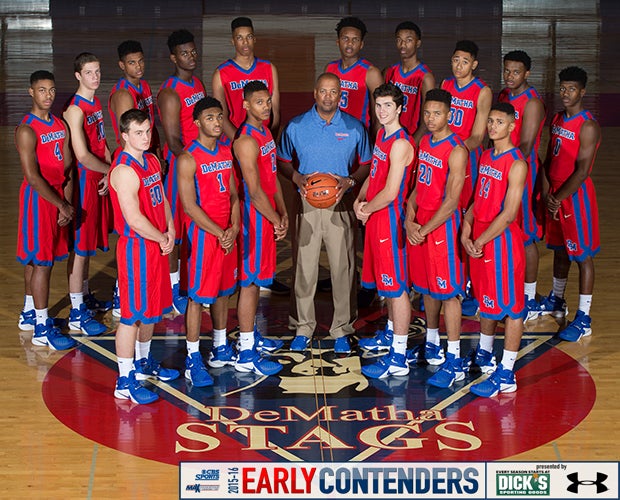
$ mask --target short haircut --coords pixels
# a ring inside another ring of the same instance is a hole
[[[119,60],[123,60],[127,55],[135,53],[144,53],[140,42],[133,40],[126,40],[119,45],[117,49]]]
[[[458,51],[462,51],[471,54],[474,59],[477,59],[478,53],[478,47],[476,43],[472,41],[468,40],[462,40],[457,42],[455,47],[454,52]]]
[[[451,101],[452,97],[449,91],[443,89],[435,88],[428,91],[425,96],[425,102],[432,101],[440,102],[445,104],[450,110],[451,106]]]
[[[503,59],[504,62],[508,61],[521,62],[524,66],[527,72],[531,69],[531,59],[528,54],[524,51],[520,50],[514,50],[516,51],[511,51],[506,54]]]
[[[37,70],[30,75],[30,82],[31,86],[35,83],[42,80],[50,80],[54,82],[55,82],[54,74],[49,71],[45,70]]]
[[[261,91],[265,91],[269,92],[268,88],[264,82],[258,80],[254,80],[247,83],[244,87],[243,92],[243,96],[244,100],[249,100],[253,93]]]
[[[419,39],[421,39],[422,38],[421,31],[418,25],[413,22],[409,21],[404,21],[397,25],[396,29],[395,30],[395,34],[402,30],[407,30],[414,31]]]
[[[223,109],[220,101],[215,98],[210,96],[206,96],[200,100],[196,103],[193,109],[193,113],[192,115],[194,120],[197,120],[202,112],[203,111],[210,108],[218,108],[221,110]]]
[[[172,32],[169,36],[167,40],[167,44],[170,52],[172,54],[177,46],[182,45],[189,43],[194,42],[194,35],[186,29],[183,29]]]
[[[390,82],[384,83],[377,87],[373,92],[373,96],[375,100],[379,97],[387,97],[389,96],[393,98],[393,100],[397,107],[403,106],[404,102],[404,96],[400,88]]]
[[[253,24],[251,19],[247,17],[236,17],[231,23],[231,32],[235,33],[234,32],[237,28],[244,27],[248,27],[252,29],[253,32]]]
[[[316,88],[319,82],[323,79],[331,79],[337,82],[339,89],[340,87],[340,78],[334,73],[329,72],[325,72],[318,76],[315,84],[315,88]]]
[[[98,58],[94,54],[87,52],[82,52],[75,57],[74,64],[74,72],[80,73],[83,68],[87,63],[94,62],[99,62]]]
[[[559,78],[560,82],[565,81],[577,82],[581,84],[584,89],[587,83],[587,72],[583,69],[579,67],[575,66],[571,66],[565,68],[559,72]]]
[[[131,123],[136,123],[139,125],[143,123],[147,120],[149,120],[149,114],[143,110],[135,109],[130,109],[123,113],[120,118],[119,123],[119,128],[120,132],[124,133],[128,133]]]
[[[342,18],[336,27],[336,31],[339,38],[342,29],[349,27],[357,29],[361,32],[361,37],[363,40],[367,33],[367,29],[365,23],[360,19],[356,17],[348,17]]]
[[[490,110],[491,111],[498,111],[502,112],[506,114],[514,120],[515,118],[515,109],[513,105],[507,102],[498,102],[494,104],[493,104]]]

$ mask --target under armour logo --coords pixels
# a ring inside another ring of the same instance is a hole
[[[592,480],[579,480],[578,473],[572,473],[566,476],[573,483],[567,487],[567,491],[574,493],[578,493],[580,486],[591,486],[596,485],[597,490],[597,494],[607,491],[608,487],[603,484],[608,477],[608,475],[603,473],[597,473],[597,477],[596,481]]]
[[[393,278],[386,274],[382,274],[381,276],[382,282],[385,286],[389,286],[389,287],[393,286]]]

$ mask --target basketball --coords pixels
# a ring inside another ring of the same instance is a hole
[[[318,208],[328,208],[335,204],[337,196],[337,190],[338,180],[331,175],[323,173],[317,173],[308,177],[306,185],[306,199],[311,206]]]

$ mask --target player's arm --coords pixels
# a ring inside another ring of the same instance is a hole
[[[591,167],[594,161],[597,149],[597,145],[600,140],[600,127],[594,120],[587,120],[581,127],[579,134],[579,139],[580,143],[576,161],[574,171],[556,192],[548,195],[548,203],[550,208],[556,203],[558,209],[561,202],[576,192],[584,181],[588,178]]]
[[[490,88],[485,86],[481,91],[478,97],[478,101],[476,107],[476,115],[470,136],[467,140],[464,141],[468,149],[472,151],[480,146],[487,132],[487,121],[492,102],[492,93]]]
[[[479,256],[481,256],[484,245],[501,235],[506,228],[517,218],[520,209],[524,186],[528,168],[527,163],[523,160],[516,160],[511,167],[508,178],[508,186],[502,210],[494,219],[486,230],[475,240],[473,245]]]
[[[409,196],[406,209],[405,220],[405,229],[408,241],[413,245],[421,243],[424,238],[420,236],[419,231],[422,226],[415,220],[418,207],[417,204],[417,182],[416,185]]]
[[[374,66],[370,66],[367,72],[365,81],[369,95],[369,109],[374,111],[375,107],[374,90],[379,86],[384,83],[384,80],[380,70]],[[374,112],[371,112],[371,131],[372,137],[376,137],[376,134],[380,128],[380,124]]]
[[[271,64],[272,71],[273,87],[273,91],[271,96],[272,100],[272,120],[270,125],[270,129],[274,138],[277,138],[279,130],[280,124],[280,103],[279,80],[277,69],[275,65]]]
[[[163,250],[169,243],[169,235],[163,233],[157,229],[141,211],[138,194],[140,186],[140,182],[136,173],[130,168],[125,168],[125,166],[117,166],[112,172],[110,182],[117,195],[122,214],[125,220],[131,229],[144,238],[158,243]],[[167,200],[163,200],[167,205]],[[167,211],[170,212],[169,205]]]
[[[420,144],[419,143],[422,137],[427,131],[426,125],[423,118],[424,102],[425,104],[426,93],[430,90],[434,89],[436,84],[434,76],[431,72],[427,72],[422,81],[421,89],[420,108],[421,112],[419,118],[418,126],[414,134],[414,139],[416,144]]]
[[[234,140],[237,130],[228,117],[230,112],[227,106],[225,90],[223,85],[222,85],[220,73],[219,69],[216,69],[212,78],[212,87],[213,97],[217,99],[222,106],[223,120],[223,127],[224,133],[228,136],[231,141]]]
[[[231,170],[229,187],[230,185],[230,202],[231,210],[229,227],[224,231],[224,235],[219,239],[221,246],[228,254],[232,249],[235,243],[240,227],[240,204],[236,184],[236,180],[233,171]]]
[[[185,151],[177,158],[177,177],[179,194],[185,213],[197,224],[199,228],[213,235],[219,239],[224,235],[224,230],[211,219],[197,203],[195,174],[196,172],[196,162],[192,155]]]
[[[366,178],[354,202],[353,207],[354,212],[356,216],[359,220],[365,224],[368,218],[368,214],[363,211],[363,207],[367,204],[366,197],[369,182],[369,178]]]
[[[533,98],[528,101],[524,109],[523,114],[519,148],[523,154],[525,158],[529,157],[536,142],[539,128],[545,117],[545,110],[541,99]]]
[[[278,178],[276,178],[276,192],[274,195],[274,200],[276,205],[276,209],[280,217],[280,225],[274,225],[275,236],[276,241],[282,240],[286,235],[288,228],[289,223],[287,211],[280,182]]]
[[[110,99],[111,120],[117,119],[116,126],[118,130],[120,126],[118,122],[123,113],[135,107],[133,98],[129,92],[125,89],[120,89],[113,94]],[[120,133],[120,147],[124,149],[125,142]]]
[[[461,229],[461,243],[464,249],[468,255],[477,258],[481,257],[482,253],[477,250],[474,245],[472,238],[473,214],[473,202],[464,215],[462,224]]]
[[[36,155],[37,136],[33,129],[28,125],[22,124],[16,129],[16,144],[24,177],[30,186],[43,198],[59,209],[59,215],[71,221],[74,213],[73,208],[69,202],[61,197],[50,185],[45,178],[41,175]],[[65,141],[65,147],[69,142],[68,137]],[[65,155],[67,150],[63,149]]]
[[[243,179],[247,187],[251,202],[258,212],[268,220],[275,226],[280,226],[281,222],[281,218],[279,214],[272,206],[260,183],[260,177],[257,162],[259,151],[257,143],[253,138],[244,135],[236,140],[233,144],[233,149],[241,169]]]
[[[445,196],[439,208],[427,223],[422,226],[419,231],[421,236],[425,237],[431,232],[446,222],[451,215],[457,210],[461,193],[464,183],[467,163],[469,159],[469,154],[465,147],[460,146],[456,146],[450,154],[448,162],[449,173],[446,186]]]
[[[65,201],[70,204],[73,199],[74,173],[74,166],[71,147],[70,132],[66,124],[63,121],[63,125],[66,135],[63,147],[63,156],[65,180],[63,184],[63,193]],[[70,213],[71,214],[59,212],[59,217],[58,221],[59,225],[63,226],[69,223],[72,219],[74,215],[74,210],[71,205]]]
[[[157,98],[158,105],[160,112],[161,119],[164,136],[169,149],[175,156],[179,156],[183,150],[183,145],[181,141],[180,115],[181,109],[181,105],[178,94],[169,88],[162,89]]]
[[[110,167],[109,163],[105,163],[95,156],[88,148],[88,143],[83,128],[84,115],[82,110],[77,106],[71,104],[64,113],[63,116],[70,130],[72,147],[76,160],[86,168],[90,170],[104,174],[108,173]]]

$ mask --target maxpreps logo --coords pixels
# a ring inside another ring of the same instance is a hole
[[[498,472],[496,476],[496,494],[499,496],[512,496],[516,495],[539,496],[550,496],[550,474],[546,473],[504,473]]]
[[[212,481],[219,482],[220,478],[220,469],[202,469],[199,473],[195,474],[195,483],[191,484],[187,484],[185,490],[188,492],[200,493],[203,491],[219,491],[219,484],[204,484],[201,482],[207,482]]]

